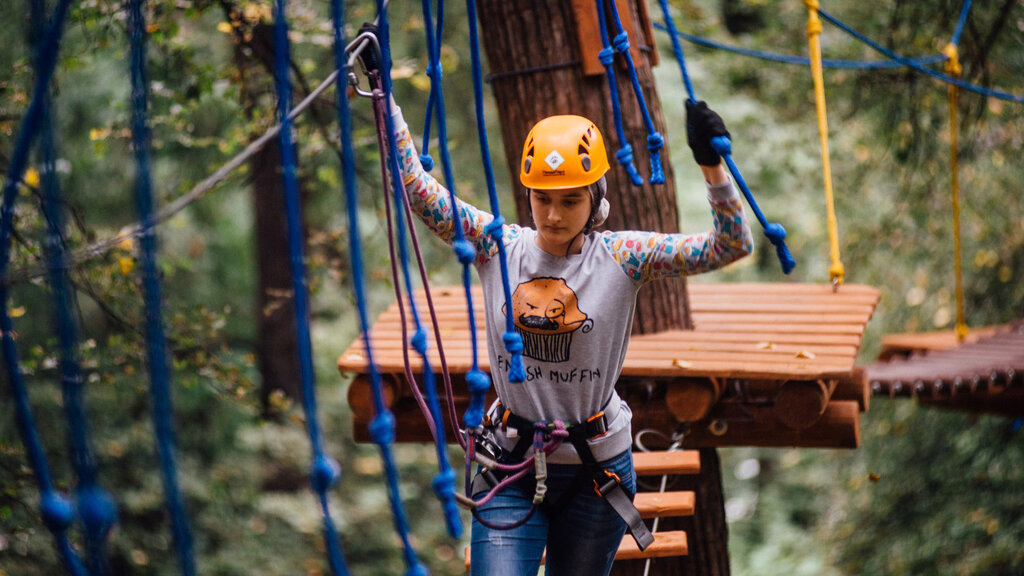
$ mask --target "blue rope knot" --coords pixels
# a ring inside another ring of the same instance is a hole
[[[117,514],[115,502],[109,493],[101,488],[94,486],[78,492],[78,511],[87,532],[104,537],[115,523]]]
[[[785,229],[780,223],[769,223],[764,229],[765,235],[776,248],[777,257],[784,273],[788,274],[795,268],[796,262],[790,253],[785,243],[786,233]]]
[[[74,519],[74,507],[70,500],[66,497],[58,492],[51,491],[42,496],[39,506],[40,513],[44,523],[51,532],[58,533],[66,531],[70,526]]]
[[[418,353],[422,355],[426,354],[427,348],[427,335],[425,330],[420,326],[415,333],[410,342],[412,346]]]
[[[466,240],[456,240],[453,244],[453,248],[461,264],[467,265],[472,263],[476,256],[476,250],[472,243]]]
[[[523,341],[521,336],[518,332],[508,331],[503,333],[502,337],[507,351],[513,354],[521,354],[524,349]]]
[[[321,454],[315,458],[310,474],[311,484],[312,488],[319,494],[324,494],[333,486],[337,483],[341,475],[341,466],[337,461],[329,456]]]
[[[468,391],[473,394],[479,394],[486,393],[490,388],[491,383],[490,378],[487,374],[480,370],[470,370],[466,375],[466,379]]]
[[[599,59],[603,66],[609,66],[613,62],[615,53],[613,49],[609,47],[605,47],[598,53]]]
[[[434,162],[432,158],[429,154],[424,153],[419,155],[419,159],[424,170],[428,172],[432,170],[434,166]]]
[[[443,67],[439,64],[428,64],[425,70],[428,76],[436,81],[440,81],[443,75]]]
[[[503,229],[505,222],[504,216],[498,215],[489,223],[485,227],[485,232],[497,242],[501,243],[503,240]]]
[[[786,230],[780,223],[770,223],[765,227],[764,232],[765,236],[770,240],[773,245],[778,245],[778,243],[783,241],[786,237]]]
[[[627,34],[623,32],[613,37],[612,44],[618,52],[623,53],[629,52],[630,45]]]
[[[625,143],[616,153],[616,158],[619,163],[625,165],[631,164],[633,161],[633,151],[631,145]]]
[[[437,495],[443,499],[452,495],[455,487],[455,475],[453,469],[448,469],[448,470],[438,473],[434,478],[432,482],[433,489]]]
[[[652,151],[660,150],[664,145],[664,139],[662,135],[658,132],[654,132],[649,134],[647,138],[648,150]]]
[[[369,423],[368,429],[375,443],[381,446],[389,445],[393,443],[395,435],[395,420],[390,411],[385,410],[375,416],[373,420]]]

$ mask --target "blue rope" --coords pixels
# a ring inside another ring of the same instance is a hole
[[[660,151],[664,145],[664,138],[655,128],[646,103],[630,50],[630,44],[620,19],[616,2],[612,1],[609,5],[612,18],[616,33],[613,44],[617,52],[621,53],[624,57],[630,77],[634,93],[639,105],[648,134],[647,139],[650,156],[651,173],[650,182],[654,184],[663,184],[665,179],[660,157]],[[603,0],[597,1],[603,4]]]
[[[340,576],[348,573],[342,556],[337,532],[330,514],[328,492],[339,480],[341,473],[340,464],[326,452],[317,416],[316,390],[309,322],[308,293],[305,278],[301,209],[298,185],[296,159],[292,130],[292,122],[289,116],[291,105],[290,63],[286,0],[276,0],[274,24],[275,85],[278,99],[277,112],[281,126],[279,138],[293,292],[304,412],[312,450],[312,461],[310,475],[311,488],[316,492],[321,509],[324,525],[324,538],[332,571]]]
[[[181,573],[186,576],[196,574],[192,537],[178,481],[175,457],[176,446],[168,360],[166,356],[167,346],[162,319],[162,294],[156,260],[158,246],[153,224],[154,211],[149,156],[150,137],[147,125],[148,85],[146,70],[146,32],[145,17],[142,11],[144,0],[130,0],[129,5],[129,26],[131,50],[131,85],[133,148],[136,159],[136,204],[143,231],[140,237],[143,285],[144,289],[148,358],[154,425],[166,500],[172,523],[172,531]]]
[[[429,172],[433,169],[434,165],[433,159],[429,154],[430,133],[432,117],[440,96],[439,91],[442,80],[442,71],[439,61],[440,46],[443,28],[444,15],[443,0],[438,0],[438,16],[436,20],[436,39],[431,24],[434,20],[431,15],[430,0],[422,0],[422,9],[425,23],[428,58],[427,74],[431,81],[425,116],[421,150],[419,158],[424,169]]]
[[[1024,103],[1024,96],[987,88],[958,79],[943,73],[928,69],[912,59],[905,58],[873,41],[820,9],[818,11],[821,17],[869,46],[893,60],[948,84],[952,84],[964,89],[980,94],[1018,103]]]
[[[599,54],[600,61],[605,68],[612,106],[616,132],[621,146],[616,153],[616,159],[626,170],[633,185],[638,186],[643,185],[643,180],[634,166],[632,148],[627,142],[623,127],[618,91],[615,73],[613,68],[615,51],[609,44],[606,20],[603,0],[596,0],[599,19],[599,25],[603,47]]]
[[[87,571],[70,542],[67,532],[74,520],[76,510],[70,499],[55,489],[45,452],[35,424],[15,338],[15,328],[8,312],[9,290],[8,278],[14,204],[17,197],[17,187],[23,177],[31,147],[41,118],[48,115],[48,87],[53,75],[70,0],[60,0],[51,21],[45,32],[40,32],[45,18],[45,8],[42,2],[32,2],[32,25],[35,38],[35,57],[36,77],[33,89],[33,97],[19,128],[17,140],[5,176],[0,213],[0,334],[6,370],[15,401],[16,424],[30,464],[35,475],[40,494],[39,510],[44,523],[53,535],[58,552],[66,569],[75,576],[89,576]]]
[[[951,40],[951,44],[955,45],[959,44],[960,37],[963,31],[970,8],[971,8],[972,0],[965,0],[961,10],[957,24]]]
[[[505,301],[505,331],[502,336],[505,347],[510,356],[510,364],[508,376],[509,382],[520,383],[525,381],[525,371],[522,359],[523,344],[521,336],[514,329],[514,318],[511,304],[512,299],[506,250],[504,240],[504,222],[496,189],[484,116],[483,83],[479,50],[479,37],[477,24],[475,0],[467,0],[467,17],[469,25],[475,111],[478,137],[486,179],[493,220],[487,225],[486,230],[497,246]],[[484,412],[485,395],[490,385],[489,381],[483,382],[487,375],[480,372],[483,378],[478,375],[474,376],[475,382],[467,378],[470,390],[473,395],[464,419],[467,427],[474,428],[480,425]]]
[[[676,30],[669,15],[666,20],[670,25],[655,23],[654,27],[662,31],[668,32],[673,44],[674,50],[679,37],[697,45],[749,57],[791,65],[810,66],[810,61],[808,57],[783,54],[739,47],[714,41],[709,39]],[[865,60],[823,59],[822,63],[824,68],[869,70],[876,69],[890,69],[906,67],[906,63],[890,60]],[[946,61],[946,56],[942,54],[934,54],[926,56],[916,57],[907,60],[923,65],[939,63]],[[684,80],[688,81],[688,76],[684,74]]]
[[[436,426],[435,445],[440,470],[433,480],[432,486],[442,505],[449,535],[454,538],[461,538],[462,526],[455,498],[455,473],[448,461],[446,439],[434,375],[427,353],[428,345],[427,334],[422,325],[413,296],[412,276],[410,272],[406,238],[405,223],[401,215],[405,194],[401,179],[397,143],[395,138],[393,118],[390,113],[384,113],[387,128],[388,158],[396,210],[396,233],[406,293],[414,327],[414,333],[411,343],[423,361],[423,386],[427,395],[428,407]],[[466,295],[473,349],[473,367],[477,366],[475,326],[470,288],[471,281],[469,268],[475,257],[475,250],[470,242],[465,240],[458,212],[450,156],[448,152],[443,92],[439,82],[435,84],[437,91],[436,109],[438,117],[439,147],[441,151],[442,164],[450,195],[455,233],[453,248],[463,268],[463,282],[466,288]],[[378,0],[378,18],[380,34],[382,68],[381,79],[384,90],[384,101],[389,103],[391,99],[389,26],[386,15],[386,5]],[[438,52],[432,51],[431,55],[432,61]],[[430,29],[430,22],[425,25]]]
[[[780,264],[784,273],[789,274],[795,266],[796,262],[792,257],[785,243],[786,232],[783,226],[777,223],[768,223],[731,156],[731,143],[728,137],[717,137],[712,139],[711,143],[714,148],[725,161],[733,177],[763,228],[766,236],[775,247]],[[673,47],[677,61],[683,74],[689,99],[695,102],[697,101],[692,84],[689,80],[685,63],[685,56],[679,43],[674,40],[678,34],[667,4],[666,0],[659,0],[665,19],[667,28],[673,40]]]

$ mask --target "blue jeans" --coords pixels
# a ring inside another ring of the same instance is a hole
[[[471,576],[536,576],[546,546],[545,575],[550,576],[600,576],[609,574],[616,553],[626,529],[626,524],[606,501],[597,494],[589,474],[580,482],[575,482],[583,465],[548,464],[547,497],[525,524],[511,530],[489,529],[474,518],[472,526],[471,549]],[[532,506],[533,484],[532,474],[529,481],[508,486],[479,510],[480,516],[490,524],[509,524],[522,518]],[[632,496],[636,491],[632,455],[628,450],[618,456],[600,463],[601,468],[618,474],[625,491]]]

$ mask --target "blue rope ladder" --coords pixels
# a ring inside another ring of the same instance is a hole
[[[599,53],[599,59],[605,69],[612,107],[616,133],[621,146],[616,153],[616,159],[625,169],[633,185],[638,186],[643,185],[643,180],[634,166],[632,146],[627,142],[622,123],[622,116],[615,72],[613,67],[615,51],[609,43],[604,4],[604,0],[596,0],[596,4],[599,18],[599,26],[603,48]]]
[[[664,138],[655,128],[646,102],[643,93],[630,50],[630,45],[628,37],[621,23],[616,2],[612,0],[609,4],[610,12],[617,36],[612,39],[612,44],[617,52],[623,55],[630,77],[634,93],[641,111],[648,135],[647,140],[648,149],[651,155],[650,160],[651,171],[650,182],[654,184],[663,184],[665,179],[660,157],[660,151],[664,145]],[[604,0],[597,0],[600,25],[603,33],[607,34],[603,8]]]
[[[433,490],[441,502],[449,535],[454,538],[460,537],[463,530],[455,495],[456,475],[448,460],[446,439],[433,371],[427,354],[429,343],[414,299],[406,237],[405,222],[401,215],[405,201],[405,191],[400,176],[397,142],[394,133],[394,122],[390,113],[384,113],[387,130],[388,160],[395,208],[396,238],[409,309],[413,320],[414,334],[410,343],[420,356],[423,363],[423,386],[427,394],[428,406],[436,426],[435,444],[439,466],[439,472],[432,481]],[[444,102],[439,82],[436,104],[439,120],[438,124],[443,168],[449,184],[456,236],[453,247],[463,268],[464,285],[469,280],[469,266],[475,257],[475,250],[471,243],[465,240],[456,204],[450,159],[446,144],[447,137],[444,119]],[[390,42],[386,2],[378,0],[378,21],[381,56],[380,78],[384,89],[384,103],[390,102],[392,90],[390,75],[391,67]],[[472,311],[472,298],[467,289],[467,305]],[[474,367],[476,364],[476,350],[474,337]],[[470,313],[471,331],[475,321]],[[426,28],[430,30],[430,22],[426,22]]]
[[[789,274],[795,266],[796,262],[792,257],[785,243],[786,232],[784,227],[778,223],[769,223],[764,216],[737,166],[732,158],[731,143],[728,137],[717,137],[712,139],[712,145],[726,163],[736,182],[761,225],[767,238],[775,247],[777,255],[784,273]],[[672,39],[673,49],[682,74],[689,99],[693,102],[697,101],[694,90],[687,71],[684,54],[678,39],[675,26],[666,0],[659,0],[664,16],[666,25]]]
[[[505,331],[502,336],[504,345],[510,356],[508,379],[512,384],[525,382],[525,370],[522,359],[523,345],[522,337],[514,328],[514,317],[507,256],[504,240],[504,228],[505,220],[502,215],[496,188],[484,115],[483,80],[482,76],[475,0],[467,0],[467,18],[469,25],[475,113],[479,144],[487,185],[490,207],[493,219],[486,227],[486,232],[493,240],[497,247],[505,301]],[[490,383],[482,372],[467,375],[467,384],[472,396],[470,404],[465,415],[465,424],[470,428],[477,428],[483,419],[485,396]]]
[[[289,76],[290,63],[286,0],[275,0],[274,29],[275,84],[277,95],[277,113],[281,128],[279,136],[287,229],[300,366],[300,374],[307,431],[312,447],[311,486],[319,499],[324,527],[324,540],[332,571],[337,575],[349,574],[343,557],[337,531],[330,513],[328,491],[340,480],[341,466],[326,451],[318,420],[315,380],[309,322],[308,292],[306,284],[303,245],[301,207],[299,195],[296,158],[290,114],[291,102],[291,86]]]
[[[61,370],[66,414],[76,419],[69,422],[69,440],[72,444],[72,461],[79,479],[75,503],[56,490],[31,409],[15,337],[15,330],[8,312],[9,291],[8,278],[14,209],[18,186],[24,175],[34,138],[42,132],[42,150],[44,169],[44,214],[48,221],[47,250],[51,276],[63,276],[62,234],[54,217],[54,206],[59,205],[59,194],[54,167],[55,152],[53,142],[48,88],[54,73],[70,0],[61,0],[44,31],[45,7],[42,2],[33,2],[31,6],[36,72],[32,99],[21,124],[4,183],[2,207],[0,211],[0,326],[6,369],[14,394],[17,426],[40,490],[39,510],[44,523],[53,535],[60,556],[67,570],[73,575],[104,574],[106,566],[104,550],[105,537],[115,515],[110,496],[96,484],[95,462],[90,451],[80,392],[81,378],[75,379],[78,365],[68,362],[62,349],[73,334],[60,334],[62,347]],[[88,557],[88,571],[70,542],[68,531],[77,513],[85,526]],[[53,287],[55,297],[66,302],[66,287],[59,285]]]

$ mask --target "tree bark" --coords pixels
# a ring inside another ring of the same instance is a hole
[[[645,182],[641,187],[632,186],[624,169],[615,161],[614,153],[619,148],[606,76],[584,76],[571,0],[524,0],[517,2],[482,0],[478,5],[484,47],[490,66],[491,80],[501,123],[503,140],[520,223],[532,224],[526,192],[518,180],[521,145],[534,122],[553,114],[579,114],[596,122],[606,138],[613,168],[608,174],[608,199],[612,207],[606,226],[610,229],[632,229],[679,232],[679,223],[672,166],[667,144],[661,155],[666,179],[665,185],[650,185],[649,156],[642,113],[633,94],[631,82],[619,56],[615,68],[626,140],[633,146],[636,166]],[[689,557],[656,560],[652,575],[727,576],[729,572],[726,530],[719,461],[715,449],[702,450],[702,475],[689,479],[697,491],[697,517],[662,520],[661,530],[681,525],[687,531],[690,549]],[[684,279],[651,283],[638,295],[634,334],[693,328]],[[644,50],[644,57],[635,62],[642,89],[656,129],[668,138],[649,63],[650,51]],[[631,12],[620,16],[633,44],[644,37],[636,5],[630,2]],[[643,561],[617,563],[612,574],[643,574]]]
[[[257,287],[257,358],[261,376],[260,397],[264,416],[271,416],[276,412],[271,398],[278,391],[296,403],[302,400],[295,313],[294,309],[286,222],[284,212],[284,188],[281,173],[281,160],[278,139],[273,139],[249,161],[252,178],[252,197],[255,225],[254,236],[258,270]],[[236,48],[236,56],[241,77],[243,103],[247,115],[251,115],[256,108],[274,104],[272,78],[265,72],[273,61],[273,45],[272,26],[260,22],[252,27],[252,36]]]

